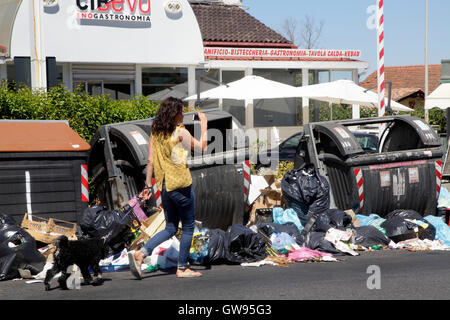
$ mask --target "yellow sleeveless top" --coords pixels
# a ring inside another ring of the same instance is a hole
[[[172,191],[180,188],[189,187],[192,183],[192,179],[189,168],[186,166],[188,151],[184,149],[179,139],[180,135],[179,130],[185,127],[181,125],[176,127],[172,135],[165,136],[152,134],[154,174],[157,186],[159,190],[162,190],[163,183],[165,180],[166,191]]]

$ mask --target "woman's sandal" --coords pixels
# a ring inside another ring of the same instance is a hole
[[[202,276],[203,275],[199,272],[197,272],[190,270],[188,271],[187,271],[180,273],[177,272],[177,277],[180,278],[194,278]]]
[[[141,280],[142,278],[141,268],[140,264],[138,264],[134,256],[134,252],[128,252],[128,256],[130,268],[131,273],[137,278],[135,279]]]

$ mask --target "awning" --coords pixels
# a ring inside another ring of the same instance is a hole
[[[433,91],[430,95],[426,97],[425,102],[425,109],[431,109],[435,107],[437,107],[441,109],[446,109],[450,107],[450,83],[442,83],[442,84],[438,86],[438,88]]]

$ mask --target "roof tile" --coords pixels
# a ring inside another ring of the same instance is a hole
[[[293,45],[290,41],[271,29],[238,6],[223,5],[217,4],[201,4],[191,3],[191,6],[196,16],[203,37],[203,41],[231,42],[254,43],[280,44]]]
[[[412,88],[419,89],[425,92],[425,65],[416,65],[414,66],[403,66],[385,67],[385,82],[392,82],[392,90],[404,88]],[[429,79],[429,94],[439,86],[441,77],[441,64],[431,64],[428,69]],[[363,81],[359,84],[363,87],[370,88],[377,86],[377,70],[371,74]]]

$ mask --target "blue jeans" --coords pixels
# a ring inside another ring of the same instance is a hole
[[[145,256],[151,255],[153,250],[159,245],[165,241],[171,238],[176,234],[179,223],[181,220],[183,233],[180,240],[180,244],[178,262],[178,268],[183,269],[188,267],[189,253],[195,225],[195,198],[192,186],[167,192],[164,183],[161,194],[166,223],[165,229],[158,233],[145,244],[141,249]]]

